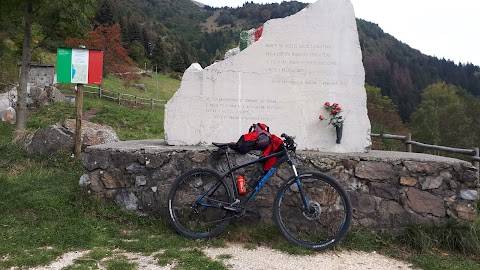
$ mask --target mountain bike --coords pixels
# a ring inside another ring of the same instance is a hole
[[[226,157],[228,171],[224,173],[208,168],[201,167],[188,170],[179,176],[172,185],[168,197],[168,210],[170,219],[177,232],[187,237],[194,239],[215,237],[225,230],[232,219],[246,215],[249,210],[248,205],[260,190],[281,165],[286,162],[291,168],[292,175],[279,187],[273,203],[273,216],[275,224],[282,235],[290,242],[301,247],[318,251],[333,247],[339,243],[349,230],[352,216],[352,207],[348,194],[336,180],[320,172],[310,172],[298,173],[289,152],[296,152],[296,144],[293,137],[282,133],[283,142],[280,148],[274,153],[233,167],[229,155],[229,143],[213,143],[217,148],[217,152]],[[235,172],[240,169],[260,162],[264,162],[271,158],[277,158],[275,165],[265,173],[249,194],[244,196],[238,193]]]

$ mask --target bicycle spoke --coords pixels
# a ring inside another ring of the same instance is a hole
[[[275,200],[274,211],[275,220],[280,230],[286,237],[290,241],[301,246],[317,250],[319,250],[329,247],[338,243],[345,234],[348,229],[351,217],[351,209],[350,202],[347,195],[338,183],[331,179],[319,174],[309,174],[309,177],[303,175],[300,181],[309,205],[306,207],[303,199],[296,182],[292,181],[281,189]]]
[[[228,205],[232,202],[230,192],[218,173],[209,169],[193,169],[180,177],[169,195],[169,208],[170,216],[175,228],[183,235],[193,238],[206,238],[213,237],[219,234],[228,224],[231,213],[223,207]]]

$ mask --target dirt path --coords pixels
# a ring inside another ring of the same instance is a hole
[[[259,247],[255,249],[245,249],[241,245],[231,244],[223,248],[208,248],[204,249],[205,255],[215,260],[223,262],[229,269],[236,270],[262,270],[266,269],[285,270],[295,269],[310,270],[375,270],[394,269],[399,270],[414,269],[410,264],[381,255],[374,252],[370,253],[363,252],[349,251],[339,252],[329,251],[307,256],[290,255],[282,252],[263,247]],[[172,265],[160,266],[156,264],[155,255],[145,256],[139,254],[123,252],[116,250],[113,255],[98,262],[99,269],[106,269],[101,265],[104,261],[120,257],[126,258],[137,265],[137,269],[148,270],[169,270],[173,269],[175,264]],[[64,254],[54,262],[47,266],[30,268],[36,270],[59,270],[67,266],[74,264],[75,260],[86,256],[89,251],[78,251]]]

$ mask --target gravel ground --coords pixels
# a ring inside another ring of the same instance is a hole
[[[296,269],[301,270],[376,270],[393,269],[397,270],[414,269],[410,264],[381,255],[374,252],[370,253],[350,251],[339,252],[329,251],[307,256],[290,255],[282,252],[263,247],[259,247],[255,249],[246,249],[241,246],[236,244],[221,248],[208,248],[204,249],[204,253],[214,260],[222,261],[226,265],[233,270],[263,270],[267,269],[284,270]],[[137,265],[137,269],[148,270],[169,270],[173,269],[174,265],[160,266],[156,264],[155,255],[145,256],[139,254],[120,251],[116,250],[112,256],[117,257],[121,256],[128,259]],[[74,261],[87,255],[89,251],[77,251],[65,254],[47,266],[32,268],[34,270],[59,270],[74,263]],[[99,269],[106,269],[101,262],[113,258],[110,257],[98,262]]]

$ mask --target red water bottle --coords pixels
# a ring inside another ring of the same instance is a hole
[[[245,180],[243,176],[239,175],[237,178],[237,185],[239,194],[242,195],[246,194],[247,191],[245,183]]]

